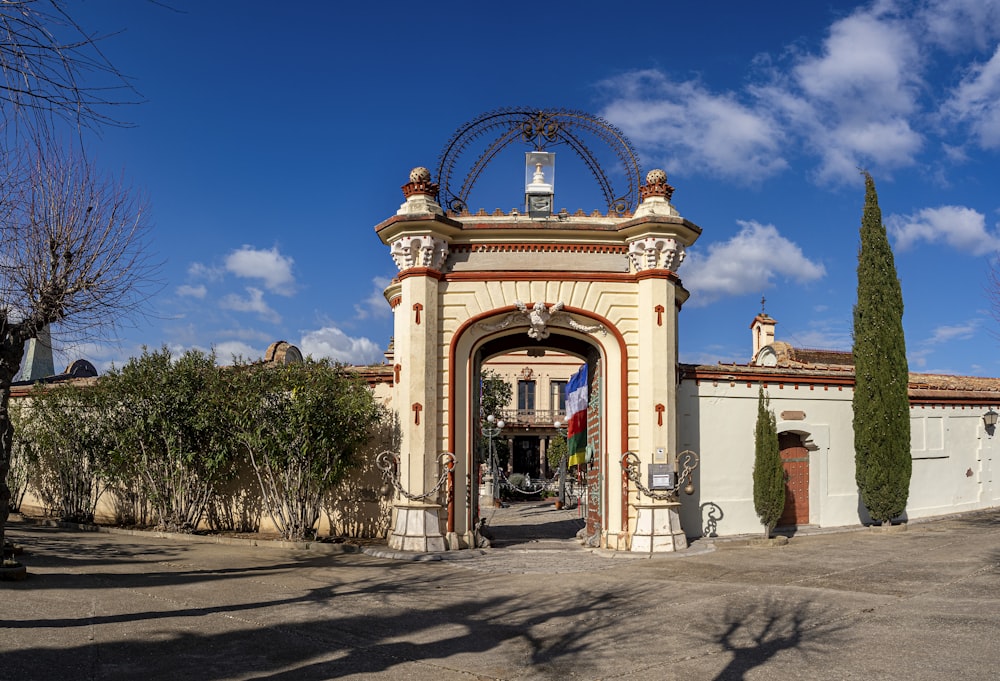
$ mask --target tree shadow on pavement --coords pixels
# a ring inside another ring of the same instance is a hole
[[[5,636],[0,637],[0,677],[60,681],[69,678],[118,679],[320,679],[379,675],[400,665],[422,665],[424,678],[441,669],[498,668],[487,675],[505,677],[527,668],[556,677],[587,670],[593,647],[613,647],[613,628],[622,597],[605,588],[589,590],[584,586],[551,594],[484,594],[481,575],[438,564],[385,560],[363,555],[320,555],[288,550],[257,549],[239,550],[155,541],[144,546],[141,539],[33,529],[23,533],[39,571],[26,581],[5,585],[2,601]]]
[[[767,596],[763,601],[729,605],[721,620],[706,622],[704,628],[710,640],[731,655],[728,664],[714,677],[714,681],[736,681],[744,679],[749,671],[765,664],[784,651],[792,651],[803,656],[825,653],[844,645],[849,636],[850,628],[842,613],[834,613],[814,605],[808,601],[786,602]]]
[[[129,613],[98,617],[85,613],[62,622],[32,620],[33,627],[77,627],[90,638],[89,642],[58,645],[61,636],[55,633],[36,645],[2,649],[4,678],[29,678],[42,681],[70,678],[121,679],[250,679],[280,681],[340,678],[349,675],[364,677],[384,673],[401,664],[426,663],[425,674],[433,676],[435,668],[472,671],[482,666],[490,666],[489,676],[508,677],[526,667],[551,676],[587,672],[586,653],[593,644],[606,645],[612,634],[602,632],[615,622],[616,595],[603,591],[580,590],[541,600],[535,598],[473,597],[434,603],[434,583],[421,569],[397,580],[379,578],[367,584],[352,583],[349,594],[330,586],[314,589],[303,595],[260,602]],[[116,635],[122,624],[131,624],[131,635]]]

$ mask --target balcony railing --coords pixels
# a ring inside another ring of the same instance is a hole
[[[516,427],[554,428],[554,424],[557,420],[565,425],[566,419],[565,412],[561,410],[512,409],[501,410],[498,417],[504,421],[506,425]]]

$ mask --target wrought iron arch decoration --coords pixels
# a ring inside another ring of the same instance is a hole
[[[632,212],[637,207],[642,174],[638,155],[631,143],[619,129],[604,119],[584,112],[559,109],[548,110],[525,107],[511,107],[488,112],[461,126],[448,141],[439,158],[437,173],[442,204],[454,212],[467,211],[469,195],[485,168],[503,149],[518,142],[531,146],[536,151],[543,151],[563,144],[573,150],[595,177],[604,195],[609,212],[621,216]],[[613,152],[624,172],[627,189],[621,193],[616,192],[596,156],[584,141],[585,136],[603,144]],[[463,153],[485,137],[485,147],[463,178],[456,177],[457,162]]]

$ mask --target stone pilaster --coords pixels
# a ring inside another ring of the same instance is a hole
[[[394,310],[394,359],[395,381],[394,399],[400,419],[400,486],[410,495],[420,497],[433,491],[440,481],[444,467],[440,456],[444,450],[441,419],[443,408],[440,382],[442,357],[440,330],[439,293],[440,273],[448,256],[448,241],[435,231],[434,216],[443,214],[436,201],[437,185],[430,182],[430,175],[425,168],[415,168],[410,175],[410,183],[402,187],[406,200],[397,215],[414,216],[406,231],[389,241],[390,253],[399,270],[398,278],[392,287],[390,302]],[[388,539],[391,548],[409,551],[446,551],[446,489],[443,485],[436,494],[415,500],[400,494],[394,508],[393,528]]]
[[[647,177],[648,182],[642,189],[643,202],[636,214],[635,235],[628,243],[630,265],[637,278],[638,294],[638,346],[644,349],[637,357],[637,416],[637,435],[633,450],[639,459],[641,479],[648,480],[649,465],[664,464],[674,466],[677,452],[677,416],[676,401],[677,371],[677,293],[680,285],[675,273],[684,259],[686,234],[678,230],[674,221],[660,218],[678,216],[669,201],[672,190],[663,171],[652,171]],[[631,542],[632,550],[648,552],[673,550],[686,547],[686,539],[680,527],[679,503],[656,500],[643,495],[637,506]]]

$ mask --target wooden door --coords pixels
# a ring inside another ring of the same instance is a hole
[[[809,452],[803,444],[800,435],[792,433],[779,433],[779,444],[786,484],[785,491],[785,504],[783,513],[777,524],[779,526],[791,526],[809,524]]]

